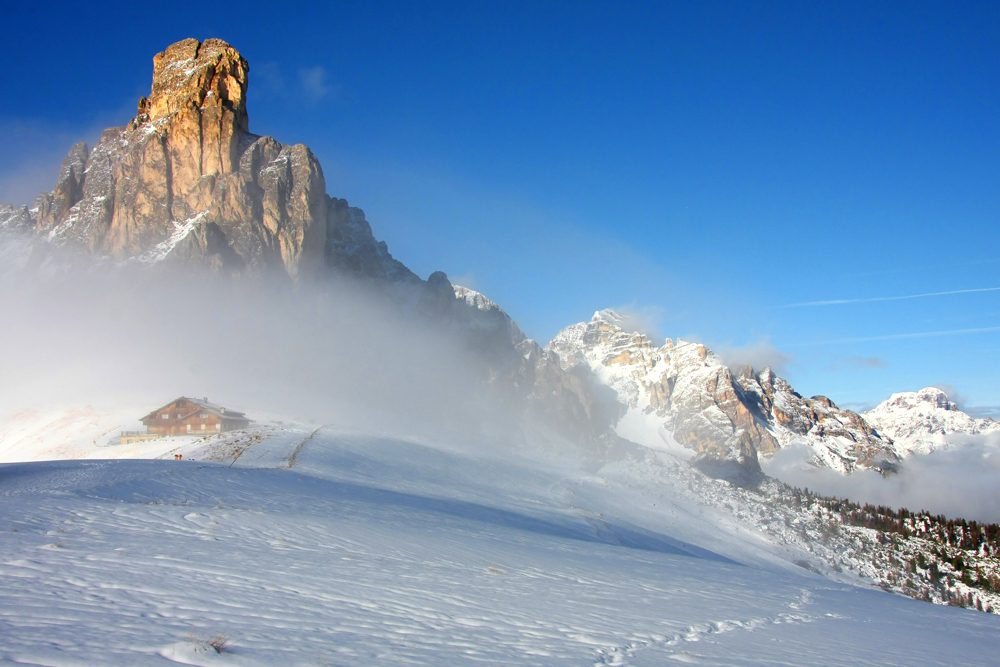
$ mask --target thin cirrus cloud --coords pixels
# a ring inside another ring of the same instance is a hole
[[[266,95],[277,95],[282,96],[296,90],[310,100],[316,102],[336,92],[337,87],[329,82],[328,75],[326,68],[320,65],[298,69],[297,78],[298,87],[294,85],[295,78],[289,80],[278,63],[264,63],[257,67],[255,71],[260,83],[261,91]]]
[[[834,356],[830,363],[826,366],[826,370],[834,372],[846,370],[852,370],[881,369],[887,367],[887,362],[883,359],[878,357],[848,356]]]
[[[886,362],[882,359],[877,357],[848,356],[843,358],[844,363],[850,367],[859,368],[882,368],[886,366]]]
[[[1000,291],[1000,287],[990,287],[986,288],[980,288],[934,292],[909,295],[847,299],[828,300],[796,303],[780,305],[776,308],[789,308],[812,307],[891,301],[905,300],[941,296]]]
[[[920,332],[891,334],[875,336],[832,339],[799,344],[794,346],[811,346],[831,344],[853,343],[896,340],[978,334],[983,333],[1000,332],[1000,327],[975,328]]]

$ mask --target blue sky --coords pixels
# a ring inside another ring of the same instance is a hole
[[[952,386],[966,406],[1000,406],[1000,291],[968,291],[1000,287],[1000,4],[963,2],[436,3],[258,3],[181,5],[138,3],[8,7],[0,70],[0,199],[22,203],[52,183],[69,144],[130,119],[138,97],[149,92],[152,55],[179,38],[221,36],[251,62],[249,107],[252,131],[310,145],[324,165],[329,192],[361,207],[393,253],[423,277],[438,268],[501,303],[530,335],[544,342],[565,325],[589,318],[595,309],[622,306],[658,335],[701,340],[733,357],[777,363],[802,394],[826,394],[840,404],[858,407],[931,384]]]

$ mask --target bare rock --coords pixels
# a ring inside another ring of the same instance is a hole
[[[27,207],[25,206],[16,207],[9,204],[0,204],[0,231],[11,232],[25,232],[35,228],[35,219]]]
[[[700,463],[710,462],[732,464],[751,475],[759,471],[759,458],[770,456],[782,447],[800,443],[813,449],[816,462],[846,473],[858,468],[880,468],[897,460],[890,440],[881,437],[855,412],[840,409],[827,397],[802,398],[787,382],[767,369],[757,372],[748,366],[735,373],[703,344],[668,339],[663,346],[655,347],[643,334],[622,330],[623,319],[612,311],[599,311],[590,321],[565,328],[545,348],[559,355],[563,367],[588,366],[602,383],[615,391],[625,413],[617,428],[619,435],[653,447],[670,448],[676,444],[693,451]]]
[[[34,219],[39,230],[46,229],[51,238],[123,261],[157,262],[163,260],[206,266],[233,273],[262,273],[278,269],[292,279],[322,272],[325,260],[328,200],[322,168],[307,146],[285,146],[271,138],[250,135],[246,102],[249,66],[236,50],[219,39],[187,39],[170,46],[153,58],[153,80],[150,95],[139,100],[136,116],[125,127],[107,129],[89,156],[85,144],[76,144],[65,159],[56,189],[37,198]]]
[[[71,149],[62,163],[58,180],[52,192],[39,195],[35,202],[36,214],[36,224],[39,230],[49,226],[68,217],[70,209],[82,199],[86,165],[88,157],[88,148],[85,142],[78,142]]]
[[[422,281],[403,264],[392,257],[385,242],[376,240],[363,211],[359,208],[349,206],[345,199],[329,198],[327,204],[327,221],[325,262],[336,274],[377,284],[414,285]]]

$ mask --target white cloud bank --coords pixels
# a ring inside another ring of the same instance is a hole
[[[88,405],[111,407],[141,405],[151,409],[180,395],[207,396],[229,407],[247,410],[252,418],[265,413],[309,421],[413,433],[415,427],[479,433],[481,417],[497,406],[484,393],[478,358],[467,354],[461,339],[417,314],[407,315],[363,287],[332,279],[329,284],[292,286],[278,279],[231,281],[192,270],[145,269],[42,260],[41,266],[17,267],[21,253],[0,254],[0,310],[6,314],[0,337],[0,415],[25,409]]]
[[[743,346],[720,346],[713,351],[732,369],[737,369],[746,365],[750,365],[759,370],[765,367],[770,367],[775,373],[783,374],[793,356],[778,349],[771,344],[769,338],[763,338],[754,343]]]
[[[663,344],[665,340],[659,325],[663,317],[663,308],[656,306],[641,306],[633,303],[612,308],[613,311],[623,318],[620,325],[623,331],[630,332],[635,332],[645,335],[653,345],[659,346]]]
[[[949,440],[955,448],[909,457],[900,465],[898,473],[884,477],[873,471],[859,471],[847,476],[810,464],[811,451],[801,445],[782,449],[769,459],[760,462],[767,474],[789,484],[832,496],[845,497],[860,503],[868,502],[916,511],[923,509],[935,514],[1000,523],[1000,433],[982,436],[950,436]]]

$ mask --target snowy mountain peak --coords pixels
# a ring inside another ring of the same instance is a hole
[[[615,391],[625,413],[616,426],[618,435],[650,447],[699,456],[699,460],[734,463],[752,471],[758,468],[758,456],[768,456],[783,446],[802,443],[813,449],[815,461],[846,473],[858,467],[879,467],[883,462],[897,459],[890,442],[877,435],[856,412],[840,409],[827,397],[804,398],[767,367],[758,373],[751,367],[742,368],[737,375],[712,351],[701,343],[667,339],[663,346],[653,347],[647,336],[621,328],[628,321],[613,310],[598,311],[589,322],[575,324],[560,331],[545,349],[558,355],[564,368],[587,365],[599,381]]]
[[[611,326],[616,326],[620,327],[625,322],[625,318],[613,310],[611,309],[604,309],[595,312],[591,321],[596,322],[603,322]]]
[[[894,393],[886,403],[890,403],[896,405],[911,408],[917,407],[921,404],[929,404],[937,408],[948,411],[958,411],[958,406],[953,402],[951,402],[945,392],[935,387],[927,387],[915,392],[904,392]]]
[[[936,387],[927,387],[918,391],[894,393],[885,401],[864,414],[865,420],[881,433],[893,439],[898,452],[904,456],[914,453],[927,453],[950,446],[947,435],[975,435],[1000,431],[1000,423],[990,419],[976,419],[961,411],[955,403],[950,401],[946,393]]]
[[[468,306],[485,311],[497,310],[501,312],[505,311],[495,302],[491,300],[479,292],[459,285],[453,285],[453,287],[456,297],[465,301]]]

